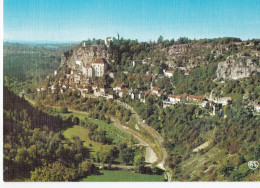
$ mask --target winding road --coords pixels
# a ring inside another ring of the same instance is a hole
[[[165,148],[163,146],[163,141],[164,141],[160,134],[150,126],[146,124],[133,108],[127,104],[122,102],[119,100],[117,100],[117,103],[123,105],[123,106],[131,111],[132,115],[137,121],[153,138],[158,141],[162,156],[161,160],[158,162],[156,166],[165,171],[165,175],[166,175],[168,181],[171,181],[171,177],[172,179],[170,172],[165,168],[164,164],[167,157],[167,153]],[[150,147],[151,149],[153,148],[151,147]],[[153,152],[155,153],[154,150]]]
[[[118,100],[116,100],[118,104],[119,104],[130,110],[133,116],[141,127],[145,129],[158,143],[157,143],[160,149],[161,156],[161,160],[156,164],[157,167],[165,171],[165,178],[170,182],[172,178],[171,175],[165,167],[164,164],[167,157],[167,153],[165,149],[162,144],[163,143],[163,139],[159,133],[151,127],[145,123],[144,123],[142,119],[131,106]],[[139,144],[145,146],[146,148],[146,154],[145,156],[146,162],[151,164],[156,162],[158,159],[158,157],[155,152],[151,144],[144,139],[141,134],[121,124],[120,123],[118,119],[111,117],[110,118],[112,121],[114,126],[126,133],[132,135],[137,141],[138,139]],[[73,109],[69,109],[70,111],[74,111],[88,114],[88,112],[75,110]],[[34,101],[31,100],[27,98],[25,99],[27,100],[34,105]]]

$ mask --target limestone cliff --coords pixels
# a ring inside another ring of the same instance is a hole
[[[61,67],[65,65],[68,65],[68,67],[73,68],[75,68],[76,64],[76,62],[81,62],[83,66],[89,65],[93,63],[93,61],[97,58],[104,58],[108,59],[108,55],[106,47],[101,45],[95,46],[88,46],[84,47],[81,45],[79,45],[79,46],[71,50],[64,52],[62,55]]]
[[[242,57],[244,58],[230,58],[218,64],[217,74],[217,78],[220,79],[238,79],[251,76],[253,74],[260,72],[259,60],[255,60],[250,58]]]

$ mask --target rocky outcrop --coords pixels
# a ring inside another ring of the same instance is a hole
[[[89,65],[93,63],[94,62],[96,58],[108,58],[108,54],[106,49],[105,47],[101,45],[97,46],[88,46],[84,47],[80,45],[72,50],[67,51],[62,54],[62,59],[60,67],[61,66],[68,65],[68,67],[75,68],[76,62],[76,61],[81,62],[83,66]]]
[[[238,58],[236,59],[228,59],[225,61],[219,63],[218,65],[217,74],[217,78],[220,79],[240,79],[246,77],[248,77],[255,73],[260,72],[260,68],[259,64],[260,64],[259,60],[256,60],[244,58]]]

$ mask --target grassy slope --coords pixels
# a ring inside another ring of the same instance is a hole
[[[112,145],[104,145],[101,143],[90,140],[88,136],[89,132],[90,132],[89,129],[85,128],[82,126],[75,125],[74,127],[70,128],[66,129],[68,130],[63,131],[63,134],[66,138],[71,139],[74,137],[72,136],[77,136],[84,142],[84,146],[85,146],[91,149],[92,150],[91,154],[95,156],[96,152],[100,152],[102,154],[110,152],[108,151],[114,146]],[[92,146],[89,145],[91,144]]]
[[[87,117],[89,121],[99,126],[98,130],[103,130],[107,132],[107,136],[113,138],[114,143],[119,144],[124,142],[128,142],[131,138],[127,135],[115,127],[111,124],[108,124],[103,121],[95,119],[89,118],[88,118],[86,113],[70,109],[70,113],[63,113],[61,112],[59,107],[52,107],[52,108],[56,109],[56,113],[61,116],[66,118],[72,115],[75,117],[77,117],[82,121],[84,121],[86,117]],[[108,153],[111,148],[116,145],[104,145],[101,143],[93,141],[89,139],[88,135],[90,131],[89,129],[82,127],[84,126],[75,125],[74,127],[66,129],[63,133],[64,136],[69,139],[72,139],[73,136],[78,136],[84,143],[84,145],[92,150],[91,154],[95,157],[96,153],[98,152],[102,155]],[[89,145],[91,144],[92,146]]]
[[[101,170],[102,175],[92,175],[88,177],[81,180],[83,182],[122,182],[122,181],[125,182],[131,181],[136,182],[150,182],[154,181],[159,182],[157,181],[162,181],[162,176],[160,175],[155,175],[137,174],[130,171],[120,170],[122,171],[117,171]]]
[[[83,112],[75,110],[69,109],[69,113],[62,113],[60,109],[60,107],[51,107],[55,109],[56,109],[56,113],[61,116],[67,118],[72,115],[75,117],[77,117],[81,120],[79,121],[84,121],[86,117],[90,122],[91,122],[99,126],[98,130],[103,130],[107,132],[108,137],[112,137],[113,138],[115,143],[120,143],[129,141],[130,137],[126,134],[115,127],[111,124],[108,124],[101,120],[89,118],[87,115],[87,112]]]

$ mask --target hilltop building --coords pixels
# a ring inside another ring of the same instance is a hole
[[[108,64],[106,60],[107,59],[101,58],[97,58],[93,64],[92,62],[92,66],[94,70],[94,76],[98,77],[102,77],[106,72],[108,68]]]
[[[114,41],[113,40],[113,38],[112,37],[109,37],[105,38],[105,44],[108,48],[110,46],[110,42]]]

